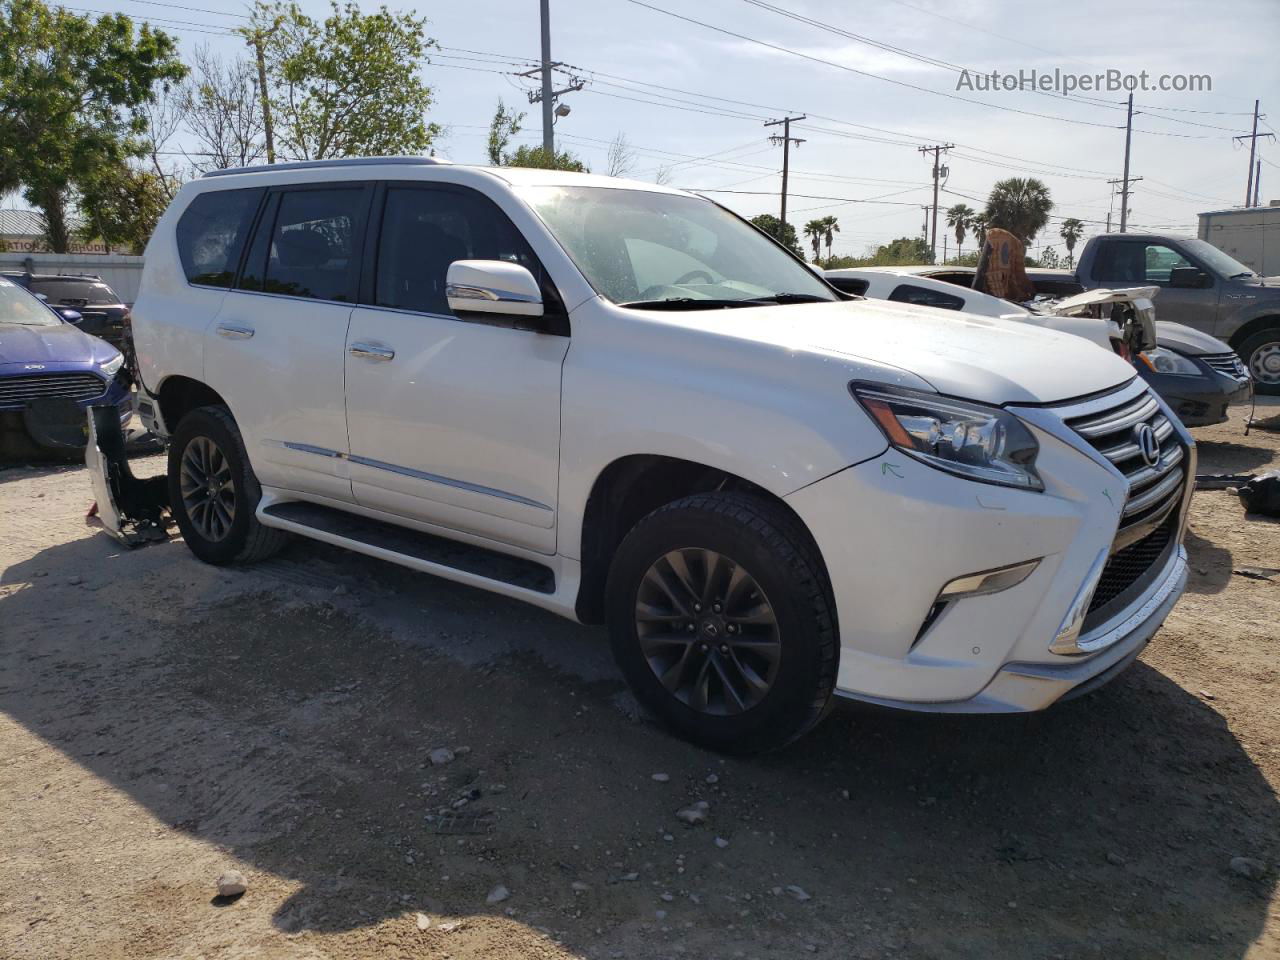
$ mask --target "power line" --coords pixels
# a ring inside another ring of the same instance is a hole
[[[909,89],[949,99],[1022,115],[1105,129],[1116,129],[1115,125],[1046,114],[987,102],[929,88],[862,70],[746,35],[650,4],[642,0],[625,0],[627,2],[685,22],[773,50],[860,76],[871,78]],[[1206,139],[1204,135],[1181,134],[1163,131],[1139,131],[1147,134],[1192,139]]]

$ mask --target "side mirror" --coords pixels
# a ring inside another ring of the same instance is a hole
[[[1171,288],[1197,289],[1212,286],[1211,278],[1203,271],[1196,267],[1189,266],[1187,267],[1175,267],[1171,269],[1169,283]]]
[[[56,310],[66,322],[77,325],[81,323],[83,318],[81,314],[77,311],[69,309]]]
[[[476,314],[515,317],[538,318],[543,316],[544,308],[540,289],[531,272],[521,265],[499,260],[458,260],[449,265],[446,277],[446,296],[450,310],[459,315]]]

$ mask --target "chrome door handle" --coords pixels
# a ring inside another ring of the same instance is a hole
[[[232,323],[221,323],[216,326],[216,331],[221,337],[232,339],[248,339],[253,337],[255,332],[253,328],[238,324]]]
[[[365,359],[377,362],[388,362],[394,358],[395,354],[393,349],[377,344],[365,342],[358,342],[350,344],[349,354],[354,357]]]

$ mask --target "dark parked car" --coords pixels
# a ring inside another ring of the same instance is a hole
[[[93,404],[115,405],[122,423],[132,414],[129,383],[121,351],[100,339],[86,334],[45,303],[8,279],[0,276],[0,457],[28,457],[46,449],[74,450],[85,442],[88,405]]]
[[[106,341],[129,357],[131,311],[110,286],[96,276],[25,273],[3,273],[5,278],[37,295],[65,319],[68,312],[79,313],[80,319],[76,324],[84,332]]]

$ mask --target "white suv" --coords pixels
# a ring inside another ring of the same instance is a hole
[[[837,695],[918,711],[1027,712],[1102,683],[1133,661],[1183,591],[1187,567],[1181,542],[1195,461],[1192,438],[1124,361],[1081,339],[1013,323],[861,299],[838,292],[764,234],[710,200],[653,185],[550,171],[463,167],[413,157],[290,164],[219,173],[185,185],[151,239],[133,323],[149,425],[168,439],[172,513],[193,553],[212,564],[263,558],[293,532],[531,603],[584,623],[607,623],[617,661],[639,699],[683,736],[719,749],[754,750],[785,744],[817,723]]]

